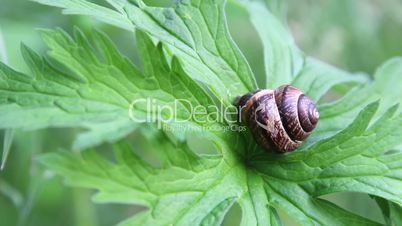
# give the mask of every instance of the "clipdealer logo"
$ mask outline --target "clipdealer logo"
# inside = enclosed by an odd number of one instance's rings
[[[186,99],[176,99],[172,102],[167,103],[154,98],[141,98],[133,100],[129,106],[128,113],[129,116],[132,121],[138,123],[156,123],[158,129],[169,130],[188,130],[221,131],[225,132],[230,131],[237,131],[239,132],[247,130],[245,126],[239,125],[238,114],[238,109],[234,106],[224,107],[223,105],[219,106],[213,105],[206,106],[202,105],[196,105]]]

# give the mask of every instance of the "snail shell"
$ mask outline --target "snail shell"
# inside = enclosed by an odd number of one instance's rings
[[[296,87],[289,85],[284,85],[274,90],[266,89],[254,91],[238,98],[236,104],[239,109],[239,119],[247,124],[258,144],[267,150],[273,150],[281,153],[293,151],[309,136],[319,120],[319,113],[314,103]]]

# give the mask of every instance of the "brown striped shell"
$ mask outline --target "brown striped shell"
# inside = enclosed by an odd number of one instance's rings
[[[319,120],[319,113],[314,103],[296,87],[289,85],[284,85],[274,90],[264,89],[249,93],[238,98],[236,104],[239,109],[239,118],[247,124],[258,144],[267,150],[273,150],[281,153],[293,151],[309,136]]]

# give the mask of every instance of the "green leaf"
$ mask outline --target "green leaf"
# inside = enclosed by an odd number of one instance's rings
[[[383,213],[387,225],[400,225],[402,222],[402,206],[391,202],[389,202],[385,199],[377,197],[374,197],[377,203],[381,209]]]
[[[379,225],[379,224],[351,213],[333,204],[317,197],[324,194],[343,191],[357,191],[379,196],[402,204],[400,189],[394,189],[402,186],[402,177],[398,173],[402,167],[400,153],[396,156],[379,154],[367,160],[367,148],[377,141],[369,134],[373,131],[368,126],[379,105],[375,103],[367,107],[348,128],[331,138],[317,143],[308,150],[298,152],[291,155],[282,156],[263,154],[249,159],[247,165],[238,160],[228,161],[234,153],[221,151],[222,156],[196,156],[184,143],[176,147],[166,139],[161,139],[164,135],[160,132],[150,141],[162,162],[162,167],[156,167],[137,156],[129,145],[122,143],[116,146],[116,164],[101,157],[94,151],[85,151],[81,155],[66,152],[47,154],[42,160],[49,168],[66,178],[68,184],[98,189],[95,200],[103,202],[119,202],[144,205],[149,209],[127,220],[123,225],[165,225],[169,224],[180,225],[198,225],[209,222],[213,225],[218,224],[234,200],[238,201],[243,211],[242,225],[280,225],[276,212],[279,209],[287,212],[298,221],[306,225]],[[401,120],[402,116],[394,117],[388,116],[393,119],[383,125],[384,128],[395,122],[394,120]],[[389,111],[394,114],[395,109]]]
[[[284,158],[268,160],[263,161],[259,160],[258,167],[267,175],[284,180],[292,181],[299,184],[307,193],[316,196],[335,192],[350,191],[367,193],[382,197],[397,203],[402,203],[402,196],[401,189],[394,189],[402,187],[402,178],[399,172],[402,166],[401,153],[383,155],[384,151],[391,149],[395,144],[401,142],[394,140],[402,135],[402,129],[387,130],[395,124],[401,124],[402,120],[402,115],[398,115],[394,116],[395,108],[389,110],[389,112],[372,126],[368,127],[371,120],[376,111],[378,104],[372,104],[365,109],[349,127],[332,137],[318,142],[306,150],[295,153]],[[289,167],[287,171],[279,170],[287,165]],[[386,130],[387,136],[382,135]],[[384,147],[378,144],[386,144]]]
[[[7,63],[8,59],[7,54],[6,46],[1,29],[0,30],[0,60],[3,62]]]
[[[231,180],[225,177],[236,178],[236,174],[227,163],[216,157],[210,157],[200,158],[194,155],[184,144],[177,148],[163,141],[152,144],[159,147],[163,152],[165,162],[162,168],[153,167],[133,153],[131,148],[127,144],[121,143],[116,146],[116,164],[112,163],[103,159],[93,151],[87,151],[79,155],[68,153],[48,155],[41,159],[46,165],[65,175],[68,183],[85,187],[98,188],[99,192],[94,199],[101,202],[119,202],[144,205],[150,209],[126,221],[124,225],[188,225],[189,223],[209,225],[215,225],[221,222],[225,213],[238,195],[238,190],[234,188],[226,190]],[[216,197],[217,191],[223,197]],[[107,175],[114,175],[117,177],[111,177]]]
[[[14,130],[10,129],[7,129],[5,132],[3,143],[3,149],[1,162],[0,167],[0,171],[4,169],[9,155],[13,139]],[[1,29],[0,30],[0,60],[5,63],[8,63],[8,59],[6,51],[5,43],[3,37]]]
[[[252,23],[260,37],[264,48],[264,56],[266,76],[266,88],[275,88],[283,84],[292,84],[298,87],[313,99],[317,101],[334,86],[339,84],[352,82],[357,83],[363,83],[368,81],[367,76],[360,74],[354,75],[326,64],[318,60],[309,57],[305,57],[295,44],[294,40],[290,32],[282,20],[271,14],[262,1],[242,0],[237,0],[248,12]],[[274,1],[270,1],[266,4],[280,12],[282,2]]]
[[[111,4],[122,14],[118,15],[116,11],[82,0],[34,0],[40,3],[64,8],[64,12],[70,14],[79,14],[91,16],[103,22],[126,29],[132,29],[127,23],[127,18],[129,19],[133,28],[143,31],[164,44],[169,49],[169,53],[178,57],[181,61],[184,71],[194,79],[206,84],[213,93],[226,105],[230,105],[236,96],[240,93],[245,93],[256,88],[256,84],[250,68],[244,57],[230,36],[224,11],[225,1],[221,0],[212,0],[206,1],[194,0],[178,1],[175,8],[148,7],[141,0],[125,1],[119,1]],[[124,24],[116,23],[121,20]]]
[[[374,76],[374,80],[373,81],[356,87],[339,100],[334,103],[332,103],[320,106],[320,123],[317,129],[318,133],[329,135],[342,129],[351,122],[359,110],[366,105],[371,102],[381,99],[381,103],[379,107],[379,110],[375,118],[380,117],[388,109],[396,104],[400,104],[401,100],[402,90],[399,83],[400,75],[402,72],[402,58],[393,58],[382,65],[377,71]],[[401,110],[398,108],[397,113]]]
[[[228,198],[224,200],[212,209],[212,211],[201,221],[200,225],[219,225],[221,224],[226,213],[232,205],[234,203],[235,199],[233,196],[232,198]]]
[[[266,60],[267,82],[267,87],[276,87],[281,84],[288,83],[292,84],[298,87],[314,100],[318,101],[329,91],[335,86],[341,84],[352,83],[355,88],[349,92],[341,99],[333,103],[324,103],[319,106],[320,114],[320,122],[309,142],[329,137],[340,131],[350,124],[360,110],[368,104],[376,100],[381,99],[381,106],[376,117],[378,117],[395,104],[400,104],[401,89],[400,85],[397,81],[402,69],[401,58],[395,58],[390,60],[380,67],[374,76],[374,81],[371,82],[367,75],[361,74],[352,74],[339,69],[315,59],[309,57],[303,58],[303,62],[298,66],[293,65],[299,61],[293,57],[299,50],[295,49],[294,42],[292,38],[283,39],[287,35],[280,35],[275,38],[275,35],[269,33],[272,27],[280,26],[280,31],[289,35],[289,31],[282,30],[283,28],[280,21],[274,17],[263,7],[261,2],[249,1],[245,0],[243,5],[249,11],[251,20],[262,39],[265,51],[264,54]],[[268,22],[273,24],[266,26],[262,26],[262,22],[265,18],[269,18]],[[285,59],[291,63],[281,63]],[[383,95],[386,91],[387,95]]]
[[[126,30],[133,31],[134,27],[130,22],[126,15],[122,14],[110,9],[98,5],[88,1],[76,0],[71,0],[67,1],[61,0],[32,0],[42,4],[64,8],[63,13],[68,14],[78,14],[83,15],[90,16],[98,20]],[[118,2],[124,2],[122,1],[116,1],[115,6],[118,6]]]
[[[24,202],[24,199],[22,195],[18,190],[8,183],[4,179],[0,179],[0,194],[9,199],[11,199],[10,200],[16,209],[21,208]]]
[[[6,130],[5,132],[3,146],[3,150],[1,162],[0,166],[0,170],[3,170],[5,167],[11,147],[13,139],[14,130],[10,129]]]
[[[307,95],[315,101],[318,101],[335,86],[348,83],[349,84],[357,85],[366,83],[370,81],[367,75],[361,74],[352,74],[344,71],[313,58],[307,57],[305,63],[303,67],[299,73],[290,83],[304,91],[306,95]]]
[[[261,1],[238,0],[249,13],[250,19],[259,35],[264,48],[264,57],[266,77],[266,88],[275,88],[283,84],[290,83],[293,79],[300,71],[304,63],[304,57],[300,50],[297,48],[292,37],[285,26],[283,26],[282,22],[269,12]]]
[[[394,225],[398,225],[402,224],[402,206],[393,203],[389,203],[390,205],[390,218],[394,223]]]
[[[239,202],[242,207],[242,214],[241,225],[270,225],[274,226],[278,225],[282,225],[278,215],[276,211],[273,207],[268,199],[269,195],[266,193],[266,189],[264,187],[264,183],[263,178],[251,171],[247,171],[247,181],[245,181],[248,191],[242,198]]]
[[[183,70],[178,59],[174,57],[170,66],[164,57],[162,44],[155,46],[145,34],[139,34],[137,38],[142,45],[141,53],[146,68],[152,68],[153,71],[146,70],[144,75],[128,59],[122,56],[106,36],[98,31],[93,38],[97,47],[90,45],[87,38],[76,28],[74,40],[62,31],[54,31],[46,30],[42,31],[42,35],[50,50],[48,54],[49,58],[42,58],[23,44],[22,51],[24,58],[34,75],[30,76],[15,71],[4,64],[0,64],[0,128],[11,128],[36,129],[48,127],[81,127],[90,130],[84,134],[80,135],[74,144],[74,149],[83,149],[106,141],[113,142],[125,136],[134,130],[139,125],[129,118],[132,113],[142,120],[147,109],[142,106],[132,106],[132,101],[150,98],[157,101],[156,105],[173,106],[177,100],[177,118],[183,120],[191,116],[190,105],[195,106],[199,105],[208,106],[214,104],[208,94],[195,82],[188,77]],[[201,129],[208,121],[191,119],[183,124]],[[162,115],[154,121],[160,120],[167,115]],[[100,57],[96,51],[100,52]],[[170,123],[164,121],[160,123]]]
[[[271,195],[273,205],[277,208],[285,211],[303,225],[381,225],[381,224],[368,220],[348,212],[333,204],[325,200],[318,198],[310,197],[312,195],[305,191],[302,186],[292,183],[274,180],[267,181],[267,193]]]

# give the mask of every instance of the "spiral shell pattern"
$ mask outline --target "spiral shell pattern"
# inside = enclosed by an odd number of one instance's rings
[[[239,109],[239,118],[247,124],[258,144],[267,150],[273,150],[282,153],[292,151],[299,147],[302,142],[309,136],[319,120],[319,113],[314,103],[296,87],[289,85],[284,85],[274,90],[264,89],[249,93],[238,98],[236,104]]]

